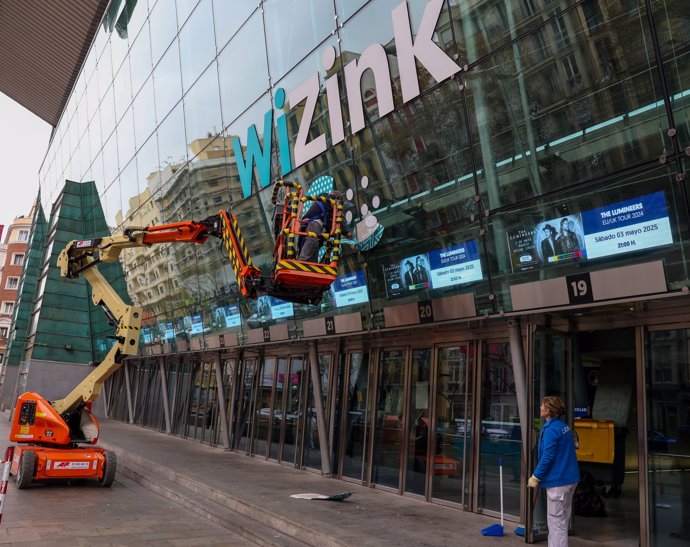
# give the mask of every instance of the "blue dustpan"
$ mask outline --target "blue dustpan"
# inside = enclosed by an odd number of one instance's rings
[[[484,536],[497,536],[499,537],[504,535],[504,530],[502,524],[494,524],[481,530],[481,534]]]

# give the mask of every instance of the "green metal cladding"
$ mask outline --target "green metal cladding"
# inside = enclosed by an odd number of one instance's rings
[[[46,270],[46,261],[50,261],[44,283],[39,274],[33,313],[38,315],[32,335],[29,339],[28,358],[82,364],[99,363],[113,344],[107,337],[113,335],[115,327],[110,325],[103,311],[92,303],[91,288],[84,278],[63,279],[56,264],[59,254],[70,241],[96,238],[110,235],[96,187],[94,182],[79,183],[67,181],[53,207],[46,240],[41,257],[42,272]],[[126,284],[120,262],[99,264],[98,269],[122,298],[128,303]]]

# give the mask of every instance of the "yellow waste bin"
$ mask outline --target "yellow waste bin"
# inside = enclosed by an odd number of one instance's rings
[[[591,462],[612,464],[614,460],[614,451],[615,447],[614,434],[614,421],[610,420],[583,419],[574,420],[575,431],[578,439],[578,447],[576,450],[577,460],[583,462]]]

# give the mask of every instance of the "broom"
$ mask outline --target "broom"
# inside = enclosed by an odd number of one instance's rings
[[[499,537],[504,535],[504,525],[503,502],[503,479],[502,456],[499,459],[499,479],[500,501],[500,514],[501,524],[494,524],[482,529],[480,533],[484,536],[497,536]]]

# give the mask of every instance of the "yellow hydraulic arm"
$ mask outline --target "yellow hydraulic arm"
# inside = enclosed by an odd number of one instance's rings
[[[115,343],[101,363],[63,399],[52,402],[53,406],[60,415],[70,414],[84,403],[94,401],[100,394],[103,384],[122,364],[123,357],[136,355],[138,351],[142,313],[141,307],[126,304],[98,270],[97,265],[102,262],[108,263],[116,261],[123,249],[149,246],[156,243],[175,242],[204,243],[210,235],[222,238],[220,214],[199,222],[189,221],[145,228],[130,228],[122,235],[70,242],[60,253],[57,263],[62,277],[77,278],[82,274],[92,288],[92,301],[103,308],[110,321],[116,326]]]

